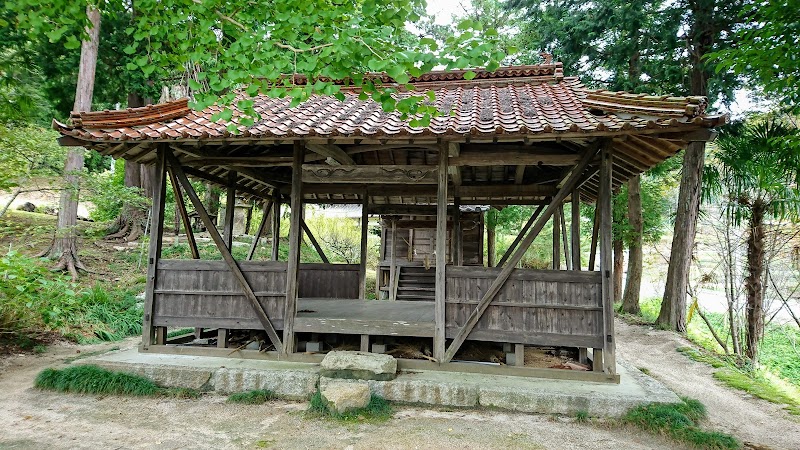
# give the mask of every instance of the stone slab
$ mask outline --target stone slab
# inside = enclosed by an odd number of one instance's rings
[[[331,378],[370,380],[375,380],[386,381],[395,379],[397,371],[397,362],[395,358],[389,355],[355,351],[333,351],[326,354],[320,365],[320,375]]]
[[[652,402],[677,403],[681,400],[661,383],[622,361],[618,361],[620,384],[579,381],[571,381],[483,374],[421,370],[400,372],[394,380],[383,381],[332,380],[349,383],[368,383],[371,392],[392,402],[451,407],[489,407],[520,412],[573,415],[581,411],[600,417],[619,417],[632,407]],[[144,354],[134,350],[119,351],[77,361],[73,364],[93,364],[110,369],[139,374],[152,379],[161,385],[173,387],[186,387],[226,394],[256,389],[268,389],[285,398],[305,400],[333,379],[321,376],[321,364],[204,356],[154,354],[152,350]]]
[[[325,383],[320,383],[320,394],[325,405],[330,409],[340,414],[360,409],[366,408],[369,403],[371,396],[370,385],[366,381],[347,382],[342,380],[328,379]]]

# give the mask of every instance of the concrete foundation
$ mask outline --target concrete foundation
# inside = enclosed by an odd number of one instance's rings
[[[618,417],[637,405],[656,402],[680,402],[679,398],[662,384],[622,361],[618,361],[619,384],[517,377],[511,376],[432,371],[403,371],[392,381],[368,381],[371,392],[393,402],[454,407],[489,407],[522,412],[573,415],[584,410],[591,416]],[[306,400],[321,386],[331,381],[319,375],[320,364],[198,356],[140,353],[136,350],[125,350],[78,361],[74,364],[93,364],[110,369],[143,375],[166,387],[186,387],[225,394],[256,389],[268,389],[285,398],[300,400]]]

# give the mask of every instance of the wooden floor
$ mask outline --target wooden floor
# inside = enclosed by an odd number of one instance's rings
[[[430,302],[342,299],[324,299],[302,298],[298,300],[298,310],[295,322],[295,332],[357,334],[432,337],[434,330],[434,304]]]

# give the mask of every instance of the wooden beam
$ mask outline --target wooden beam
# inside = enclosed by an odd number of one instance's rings
[[[273,213],[272,234],[273,236],[271,252],[271,261],[278,261],[279,259],[280,236],[281,214],[281,207],[280,194],[277,192],[273,202]]]
[[[553,184],[534,184],[522,185],[500,184],[488,184],[484,185],[460,185],[458,194],[462,199],[462,204],[467,204],[465,198],[495,198],[500,201],[516,197],[549,197],[555,194],[558,188]],[[433,197],[437,195],[436,185],[415,184],[409,180],[406,185],[392,184],[381,186],[380,196]],[[342,183],[338,181],[334,183],[322,183],[304,184],[303,194],[343,194],[360,195],[367,184],[362,182]],[[357,199],[352,202],[358,203]]]
[[[599,226],[599,210],[597,206],[595,206],[595,211],[593,221],[593,227],[590,245],[590,250],[588,266],[588,271],[595,271],[595,266],[598,240]]]
[[[223,239],[189,181],[179,162],[167,148],[164,153],[169,164],[207,229],[208,232],[234,276],[240,285],[256,316],[266,332],[270,340],[280,355],[284,355],[282,343],[263,308],[238,264],[232,256]]]
[[[613,162],[612,149],[612,143],[609,139],[601,150],[600,196],[597,203],[600,210],[600,254],[601,288],[604,313],[603,368],[605,372],[614,375],[616,371],[615,355],[613,295],[614,289],[613,284],[614,280],[612,256],[613,247],[612,224],[612,166]]]
[[[574,189],[571,198],[571,238],[572,260],[572,270],[581,271],[581,259],[580,236],[580,193],[578,189]]]
[[[368,229],[369,225],[369,198],[368,191],[365,189],[362,200],[362,208],[360,238],[360,253],[359,276],[359,298],[364,300],[366,295],[366,274],[367,252]]]
[[[561,188],[539,218],[529,233],[523,240],[506,265],[484,294],[476,307],[453,339],[444,356],[443,360],[439,359],[440,362],[449,362],[461,346],[480,319],[490,303],[503,287],[516,266],[522,258],[533,241],[549,219],[553,216],[556,209],[564,200],[572,190],[593,157],[597,151],[597,147],[593,146],[586,150],[580,161],[575,167],[563,184]],[[442,307],[442,324],[444,324],[444,312]],[[444,296],[444,285],[442,287],[442,296]]]
[[[448,171],[451,177],[453,186],[457,187],[462,185],[461,169],[460,166],[449,166]],[[449,158],[452,158],[460,156],[460,144],[451,142],[448,145]]]
[[[429,166],[403,165],[340,166],[333,167],[326,165],[304,165],[302,174],[303,182],[314,183],[350,183],[373,184],[436,184],[436,168]]]
[[[208,181],[221,187],[225,187],[228,185],[228,181],[224,178],[211,174],[195,168],[187,167],[183,167],[183,172],[188,175],[197,178]],[[265,198],[269,197],[269,189],[265,186],[264,190],[260,190],[246,187],[240,184],[241,185],[237,185],[237,190],[241,193],[246,193],[258,198]]]
[[[453,230],[453,249],[452,256],[453,264],[459,266],[463,266],[463,229],[460,214],[460,202],[458,197],[454,197],[453,218],[454,229]]]
[[[299,289],[299,270],[301,227],[303,221],[302,168],[305,152],[304,142],[295,141],[294,145],[292,174],[291,203],[291,220],[289,240],[289,252],[287,272],[287,285],[283,335],[284,353],[289,354],[294,352],[295,348],[294,323],[296,315],[298,293]]]
[[[390,272],[389,277],[389,300],[394,301],[396,300],[397,285],[397,279],[396,274],[397,270],[397,220],[393,219],[391,222],[391,229],[392,233],[391,244]]]
[[[446,257],[448,193],[448,183],[447,171],[449,155],[447,146],[443,145],[439,148],[437,191],[437,224],[435,238],[435,292],[433,353],[433,357],[440,362],[448,361],[445,350],[446,340]]]
[[[566,227],[566,223],[564,211],[564,206],[563,202],[559,209],[560,220],[561,226],[562,248],[564,253],[564,258],[566,270],[572,270],[571,260],[570,255],[570,249],[568,243],[568,236]]]
[[[304,146],[309,150],[322,156],[331,158],[342,165],[354,165],[356,164],[352,157],[339,146],[331,144],[315,144],[309,143]]]
[[[449,164],[452,166],[476,166],[523,165],[574,166],[578,161],[581,155],[572,153],[552,154],[544,154],[534,153],[522,150],[518,151],[488,151],[472,152],[462,151],[459,157],[452,158]]]
[[[544,209],[546,205],[540,205],[533,213],[529,219],[525,224],[522,229],[519,233],[515,238],[510,247],[509,247],[496,265],[496,267],[502,267],[514,251],[516,247],[526,234],[535,221]]]
[[[560,270],[561,261],[560,256],[561,256],[560,247],[560,238],[561,230],[560,215],[557,209],[552,216],[552,270]]]
[[[325,264],[330,264],[330,262],[326,255],[325,255],[323,250],[314,236],[308,227],[304,219],[301,217],[301,225],[303,230],[315,249],[315,250]]]
[[[515,184],[520,185],[523,183],[524,178],[524,174],[527,166],[523,164],[520,164],[516,166],[514,182]]]
[[[269,216],[270,211],[274,202],[271,199],[264,205],[262,218],[256,233],[252,244],[248,252],[247,259],[248,261],[253,259],[254,254],[257,248],[259,240],[266,228]]]
[[[191,226],[191,222],[189,218],[188,213],[184,200],[183,195],[178,182],[172,170],[170,168],[169,173],[170,182],[173,188],[176,204],[185,229],[190,250],[193,259],[200,259],[199,251],[195,237]]]
[[[163,218],[165,203],[165,178],[166,164],[165,157],[168,150],[161,144],[157,149],[157,155],[155,175],[153,182],[153,203],[151,217],[150,236],[144,309],[142,345],[145,350],[149,348],[154,339],[153,318],[155,311],[155,288],[157,280],[157,266],[161,255],[163,228]]]
[[[226,196],[226,206],[223,229],[223,236],[227,248],[232,251],[233,235],[233,225],[235,212],[236,196],[236,190],[235,186],[237,178],[236,172],[228,172],[228,184]]]

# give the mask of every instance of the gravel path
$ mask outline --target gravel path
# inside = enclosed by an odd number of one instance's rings
[[[383,424],[343,424],[325,420],[304,418],[305,403],[279,401],[257,406],[229,405],[222,396],[209,395],[193,400],[66,395],[38,391],[32,388],[33,379],[42,368],[64,366],[67,358],[110,349],[115,345],[78,346],[61,344],[51,347],[45,355],[3,357],[0,361],[0,449],[127,448],[264,448],[377,449],[388,448],[485,449],[489,448],[548,449],[602,448],[611,449],[679,449],[683,447],[664,438],[628,428],[612,427],[603,423],[581,424],[570,418],[488,411],[454,410],[449,411],[397,406],[394,418]],[[800,449],[800,427],[776,406],[729,390],[713,381],[708,367],[690,360],[673,350],[686,342],[671,334],[618,323],[620,356],[638,367],[645,367],[679,393],[700,399],[708,406],[713,427],[736,435],[742,439],[775,449]],[[124,342],[123,347],[135,346],[138,340],[134,338]]]
[[[617,320],[616,325],[618,357],[637,367],[647,369],[652,376],[680,395],[700,400],[708,410],[710,426],[717,430],[734,435],[751,447],[794,450],[800,449],[800,421],[783,410],[781,406],[756,398],[745,392],[728,388],[712,376],[713,369],[704,363],[697,362],[676,351],[678,347],[693,345],[688,340],[674,333],[624,323]]]

